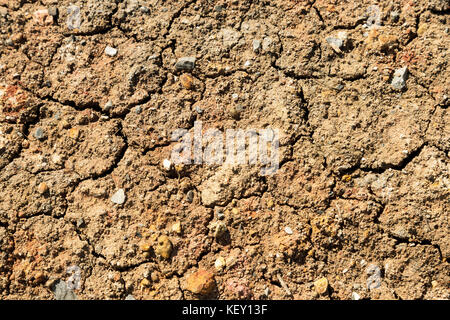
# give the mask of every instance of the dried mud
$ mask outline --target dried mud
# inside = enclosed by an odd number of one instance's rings
[[[0,0],[0,299],[54,299],[55,283],[70,279],[69,266],[80,269],[80,284],[72,291],[81,299],[181,299],[351,299],[355,292],[363,299],[450,299],[449,172],[450,127],[449,4],[446,0],[386,1],[271,1],[141,0],[111,1]],[[280,168],[274,175],[260,176],[260,166],[221,166],[193,165],[168,173],[162,164],[172,151],[171,132],[179,127],[192,131],[195,121],[202,121],[204,128],[277,128],[280,133]],[[391,85],[395,70],[406,66],[409,75],[400,91]],[[68,29],[69,5],[80,6],[80,28]],[[179,57],[196,57],[195,69],[185,73],[174,67]],[[380,10],[376,27],[368,25],[368,8],[376,4]],[[114,204],[110,198],[121,188],[126,194],[124,204]],[[56,16],[35,17],[36,10],[59,8]],[[329,286],[319,293],[313,282],[326,277]],[[328,40],[346,34],[342,46],[332,46]],[[115,56],[104,54],[107,45],[118,50]],[[373,286],[373,269],[379,274]]]

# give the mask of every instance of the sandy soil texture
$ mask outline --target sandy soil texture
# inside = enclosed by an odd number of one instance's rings
[[[450,90],[450,6],[447,0],[356,1],[292,0],[121,0],[0,0],[0,299],[450,299],[449,171],[450,117],[448,109]],[[279,170],[272,175],[261,175],[262,164],[211,165],[205,164],[176,165],[167,162],[177,142],[170,138],[177,128],[193,134],[199,121],[205,129],[270,129],[279,131]]]

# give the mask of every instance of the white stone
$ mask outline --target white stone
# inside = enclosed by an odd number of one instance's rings
[[[352,300],[360,300],[360,295],[358,293],[354,292],[352,292]]]
[[[105,54],[109,56],[113,57],[117,54],[118,50],[112,47],[108,46],[105,49]]]
[[[223,257],[219,257],[215,262],[215,266],[216,270],[218,270],[219,271],[224,269],[226,265],[226,262],[224,258]]]
[[[163,162],[163,168],[168,171],[171,169],[172,164],[170,160],[166,159],[164,159]]]
[[[125,193],[123,189],[119,189],[111,198],[111,201],[116,204],[123,204],[125,201]]]

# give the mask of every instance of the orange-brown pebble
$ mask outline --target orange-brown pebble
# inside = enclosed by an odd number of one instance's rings
[[[187,278],[186,285],[186,289],[194,294],[205,295],[212,293],[216,286],[214,276],[210,271],[204,269],[200,269],[192,274]]]
[[[43,182],[39,184],[38,188],[38,192],[42,194],[46,193],[47,191],[48,193],[49,188],[47,184],[44,182]]]
[[[189,74],[182,74],[180,77],[180,81],[182,85],[184,88],[189,90],[193,89],[194,85],[194,81],[193,77]]]

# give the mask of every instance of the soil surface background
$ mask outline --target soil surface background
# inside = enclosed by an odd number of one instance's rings
[[[0,299],[450,299],[449,173],[450,117],[448,109],[450,90],[449,47],[450,8],[447,0],[357,1],[307,1],[105,0],[0,0]],[[170,134],[179,127],[193,132],[195,121],[201,121],[204,129],[279,129],[279,169],[274,175],[261,175],[261,165],[202,165],[166,166],[174,145]]]

